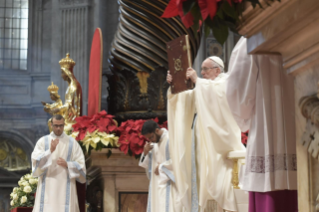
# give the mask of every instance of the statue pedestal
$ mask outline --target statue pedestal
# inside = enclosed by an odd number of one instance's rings
[[[294,107],[290,106],[284,109],[287,114],[293,114],[295,118],[296,128],[296,132],[287,132],[295,136],[297,153],[298,185],[298,203],[299,211],[304,212],[315,211],[316,201],[317,195],[319,191],[319,164],[317,158],[313,158],[307,151],[308,147],[303,145],[300,141],[302,135],[305,130],[306,120],[301,113],[298,103],[302,97],[318,93],[317,84],[319,80],[319,26],[319,15],[318,11],[319,7],[319,1],[309,0],[282,0],[281,3],[276,1],[272,3],[270,7],[265,6],[265,9],[257,9],[247,8],[243,15],[244,23],[240,26],[239,33],[248,38],[247,50],[251,54],[282,54],[282,65],[286,73],[294,77],[294,84],[285,95],[292,95],[295,99],[295,103]]]
[[[141,208],[146,207],[147,202],[145,199],[147,200],[147,196],[149,181],[146,175],[145,169],[138,166],[138,160],[125,154],[121,152],[117,149],[112,149],[112,154],[110,158],[106,157],[108,150],[104,149],[101,151],[92,151],[91,157],[92,161],[92,167],[100,167],[101,171],[100,177],[103,183],[103,211],[111,212],[115,212],[122,211],[124,207],[129,207],[130,203],[124,201],[135,201],[135,206],[137,201],[141,198],[141,201],[137,204],[141,204]],[[123,196],[128,194],[136,194],[134,198],[127,198],[127,200],[123,200]],[[119,203],[121,198],[121,204]]]

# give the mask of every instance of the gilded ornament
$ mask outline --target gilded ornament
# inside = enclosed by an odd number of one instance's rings
[[[180,54],[179,58],[175,59],[176,58],[173,58],[174,62],[174,66],[175,70],[174,73],[175,73],[182,70],[182,66],[181,61],[182,57]]]
[[[140,88],[141,95],[142,94],[147,94],[148,85],[147,80],[149,77],[150,76],[149,73],[145,72],[139,72],[136,74],[139,80]]]
[[[54,112],[55,109],[61,107],[63,104],[62,100],[60,98],[60,94],[59,96],[58,91],[59,89],[57,85],[56,85],[52,82],[50,86],[48,86],[47,90],[49,91],[51,100],[55,102],[53,103],[47,103],[42,101],[41,103],[44,105],[44,111],[50,114],[50,115],[54,115],[58,114],[63,115],[64,110],[57,111],[59,112]],[[51,133],[52,130],[51,121],[51,119],[50,118],[48,121],[48,127]]]
[[[2,161],[6,159],[7,157],[7,152],[5,150],[1,149],[0,150],[0,161]]]
[[[75,77],[73,73],[73,68],[76,64],[74,60],[70,58],[70,54],[67,53],[65,58],[61,59],[59,62],[61,69],[61,76],[68,84],[68,88],[66,89],[65,100],[64,105],[58,93],[59,87],[53,84],[53,83],[47,88],[50,93],[50,97],[56,103],[50,104],[43,102],[42,103],[44,106],[44,110],[52,115],[59,114],[63,116],[65,120],[66,129],[69,129],[71,125],[75,123],[75,118],[81,115],[82,103],[81,104],[82,98],[82,90],[81,86]],[[51,124],[51,118],[48,122],[49,130],[52,131]]]

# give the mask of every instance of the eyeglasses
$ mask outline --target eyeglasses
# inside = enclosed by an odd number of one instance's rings
[[[209,68],[205,67],[200,70],[206,72],[210,69],[218,68],[220,67],[211,67]]]
[[[64,124],[60,125],[53,125],[53,127],[58,128],[63,128],[64,126]]]

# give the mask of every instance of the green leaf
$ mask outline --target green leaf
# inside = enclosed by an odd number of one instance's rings
[[[194,21],[194,24],[191,26],[194,32],[196,38],[198,35],[197,36],[198,33],[197,32],[199,28],[199,21]]]
[[[196,3],[197,2],[190,0],[188,0],[182,3],[183,8],[183,12],[185,16],[188,12],[190,12],[193,7]]]
[[[206,23],[211,29],[215,26],[214,25],[213,21],[209,18],[208,17],[205,21],[205,25]]]
[[[215,20],[214,18],[213,34],[217,41],[218,41],[222,46],[227,39],[228,37],[228,27],[219,20],[216,18]]]
[[[204,24],[204,29],[205,37],[208,37],[210,33],[211,29],[207,24]]]
[[[237,20],[239,20],[239,19],[238,15],[234,6],[229,5],[229,3],[227,2],[223,2],[222,6],[221,7],[222,11],[229,16]],[[225,19],[221,17],[219,17],[222,19]]]
[[[112,155],[112,151],[109,149],[107,154],[107,158],[108,158]]]
[[[216,14],[220,19],[224,19],[224,14],[222,9],[218,9],[218,10]]]
[[[195,4],[191,9],[190,11],[194,18],[194,20],[202,20],[201,12],[198,4]]]
[[[237,30],[237,27],[235,23],[228,21],[224,21],[224,22],[229,29],[233,32],[237,34],[239,34]]]

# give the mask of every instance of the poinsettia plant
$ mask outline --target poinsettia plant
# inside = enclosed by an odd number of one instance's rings
[[[241,135],[241,139],[242,143],[246,146],[247,145],[248,135],[249,131],[245,131],[247,132],[242,132]]]
[[[258,5],[262,8],[262,6],[259,0],[170,0],[164,12],[161,17],[164,18],[169,18],[179,16],[186,28],[192,27],[195,32],[202,28],[206,36],[212,31],[214,36],[219,43],[223,44],[227,40],[228,34],[229,29],[237,33],[236,27],[240,21],[240,17],[245,8],[245,3],[250,2],[254,8]],[[279,0],[263,0],[269,5],[268,1],[281,1]]]
[[[126,154],[128,154],[137,158],[142,154],[144,147],[145,144],[147,140],[141,133],[143,125],[147,120],[144,120],[140,119],[138,120],[129,120],[121,123],[121,125],[118,129],[121,134],[119,138],[119,145],[120,143],[119,149]],[[167,121],[160,125],[161,128],[167,128]],[[158,118],[155,118],[154,121],[158,123]]]
[[[84,152],[90,154],[92,149],[99,150],[103,148],[111,148],[119,146],[118,141],[118,136],[116,136],[117,130],[117,122],[112,118],[115,118],[104,110],[96,114],[91,117],[89,116],[82,116],[75,119],[76,123],[72,125],[73,129],[71,135],[73,137],[78,141],[82,148]],[[109,155],[112,153],[110,152],[107,154]]]

